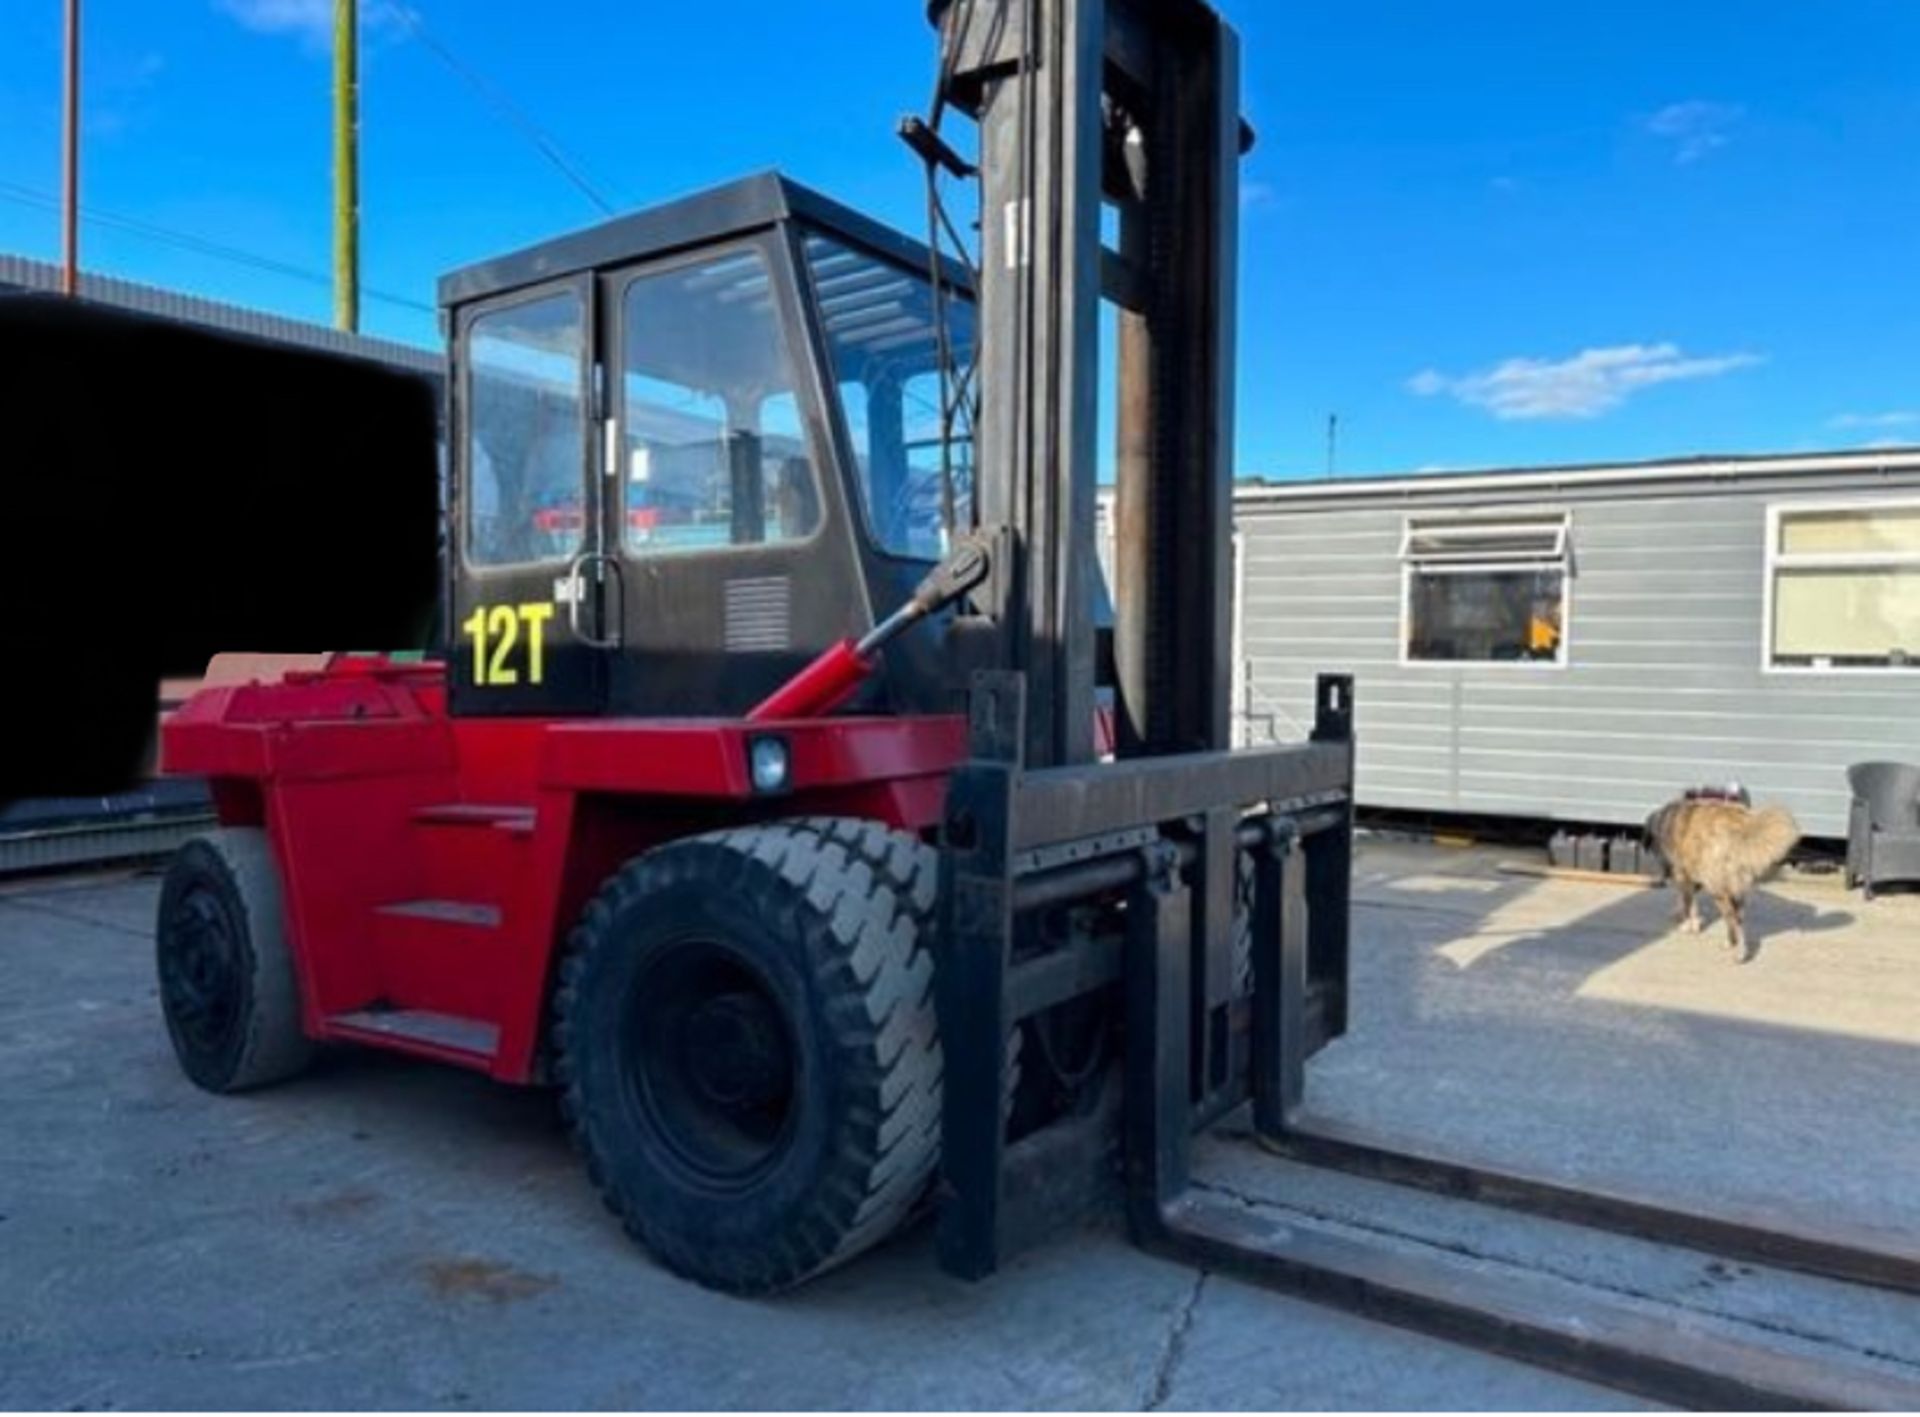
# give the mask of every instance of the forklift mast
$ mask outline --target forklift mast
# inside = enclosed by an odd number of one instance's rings
[[[940,76],[929,121],[902,130],[930,171],[971,172],[939,130],[949,108],[977,123],[980,218],[977,507],[999,568],[981,597],[996,652],[970,686],[968,758],[951,777],[943,820],[937,984],[946,1068],[940,1258],[950,1273],[976,1278],[1122,1175],[1131,1225],[1142,1243],[1184,1249],[1190,1135],[1249,1101],[1257,1129],[1274,1136],[1301,1098],[1306,1057],[1344,1031],[1352,809],[1351,681],[1322,676],[1311,742],[1231,752],[1231,580],[1237,164],[1252,139],[1239,114],[1237,38],[1204,0],[946,0],[931,7],[940,35]],[[1094,545],[1103,299],[1117,307],[1112,641],[1102,654]],[[1073,1099],[1032,1130],[1001,1126],[1004,1041],[1012,1029],[1036,1040],[1055,1095]],[[1093,729],[1102,690],[1112,689],[1115,760],[1098,762]],[[1107,1040],[1082,1046],[1076,1066],[1058,1063],[1071,1038]]]
[[[1099,648],[1094,616],[1101,300],[1118,307],[1112,669],[1118,753],[1124,757],[1227,747],[1230,721],[1230,553],[1233,459],[1237,160],[1251,140],[1239,117],[1236,35],[1201,0],[951,0],[933,7],[942,49],[935,123],[948,105],[978,122],[980,197],[978,506],[983,524],[1008,528],[1015,565],[1000,581],[1001,665],[1025,673],[1029,708],[1023,758],[1030,768],[1092,761]],[[1105,206],[1117,214],[1118,250],[1102,243]]]

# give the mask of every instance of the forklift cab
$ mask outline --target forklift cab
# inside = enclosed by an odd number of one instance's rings
[[[451,335],[453,463],[448,621],[449,705],[460,715],[738,716],[843,636],[863,634],[905,598],[971,520],[971,444],[965,420],[943,441],[940,306],[951,364],[967,364],[973,337],[972,294],[962,269],[946,261],[937,294],[927,248],[778,176],[763,174],[453,273],[441,283],[442,316]],[[936,712],[957,707],[959,687],[934,634],[904,638],[850,710]]]

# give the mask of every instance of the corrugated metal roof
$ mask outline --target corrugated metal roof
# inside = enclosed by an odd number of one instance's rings
[[[412,373],[441,377],[444,371],[442,353],[387,339],[351,334],[336,329],[99,274],[81,272],[78,292],[85,299],[193,324],[322,351],[378,361]],[[60,290],[60,268],[53,264],[0,252],[0,287],[52,293]]]

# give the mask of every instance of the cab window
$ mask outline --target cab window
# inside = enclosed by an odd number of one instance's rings
[[[580,293],[569,289],[478,316],[468,330],[467,551],[469,561],[486,567],[570,558],[584,542],[584,311]]]
[[[758,249],[745,249],[634,278],[622,296],[622,436],[626,546],[635,554],[660,555],[794,541],[812,535],[822,517],[815,475],[797,399],[791,352],[777,311],[767,261]]]
[[[926,277],[817,234],[807,236],[805,252],[855,464],[855,479],[871,532],[883,551],[912,559],[939,560],[949,550],[949,530],[972,525],[973,450],[967,406],[941,372],[943,354],[950,371],[967,367],[973,358],[975,308],[966,292],[948,286],[938,301]],[[943,413],[943,399],[954,404],[950,415]]]

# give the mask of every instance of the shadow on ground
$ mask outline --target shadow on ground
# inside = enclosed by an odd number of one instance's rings
[[[1369,843],[1356,865],[1351,1031],[1309,1065],[1310,1108],[1422,1146],[1709,1211],[1716,1202],[1793,1217],[1811,1229],[1838,1223],[1920,1247],[1920,1128],[1905,1100],[1920,1094],[1920,917],[1905,900],[1862,903],[1827,884],[1790,881],[1763,888],[1749,904],[1750,960],[1731,964],[1717,919],[1698,937],[1675,928],[1673,892],[1501,874],[1498,853]]]

